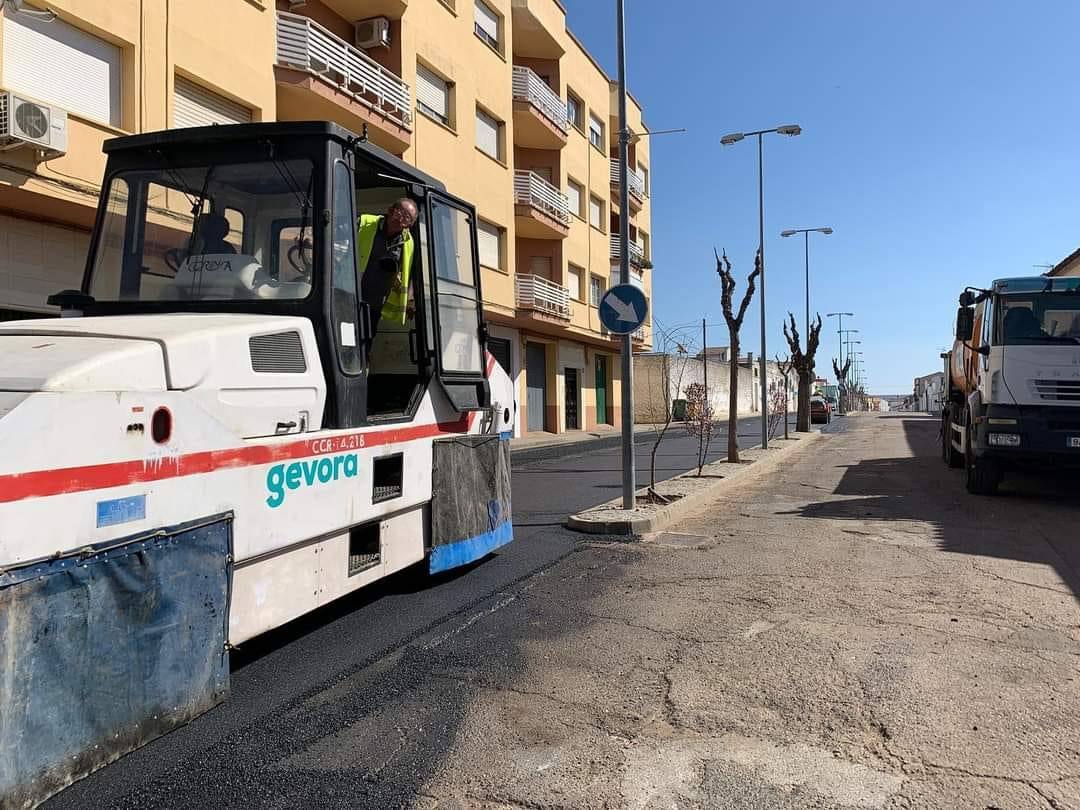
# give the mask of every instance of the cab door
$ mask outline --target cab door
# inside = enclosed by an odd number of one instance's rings
[[[475,210],[470,205],[443,193],[431,191],[427,196],[428,230],[433,279],[430,283],[433,294],[434,314],[434,350],[439,381],[457,411],[477,410],[489,407],[490,393],[484,372],[486,333],[482,312],[482,301],[476,230]]]

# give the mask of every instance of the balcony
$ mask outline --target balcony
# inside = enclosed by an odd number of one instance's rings
[[[528,67],[514,66],[512,84],[514,125],[514,140],[516,145],[529,148],[558,149],[566,144],[569,126],[567,119],[565,102],[543,79]]]
[[[333,120],[358,133],[368,124],[370,140],[398,155],[411,144],[411,94],[408,86],[401,78],[310,18],[286,12],[277,12],[275,79],[277,83],[277,108],[279,120]]]
[[[324,4],[340,16],[347,20],[352,21],[378,16],[383,16],[393,19],[399,19],[403,16],[409,5],[408,0],[323,0]]]
[[[631,266],[640,268],[645,265],[645,258],[643,248],[637,244],[631,241],[629,252],[629,261]],[[621,258],[621,238],[618,234],[613,234],[610,239],[610,257],[613,264],[618,263]]]
[[[558,59],[565,53],[566,25],[565,11],[560,0],[511,0],[512,41],[515,54],[547,59]]]
[[[630,208],[639,211],[647,195],[643,178],[633,169],[628,167],[627,178]],[[610,164],[610,181],[612,188],[616,190],[616,195],[613,199],[618,202],[617,190],[620,184],[620,165],[618,159],[611,159]]]
[[[571,315],[569,289],[538,275],[519,275],[515,275],[515,285],[516,305],[519,310],[527,310],[564,321],[569,320]]]
[[[570,215],[567,197],[560,191],[538,174],[527,170],[516,170],[514,174],[514,185],[515,223],[518,236],[527,238],[548,239],[563,239],[569,234]]]
[[[630,277],[630,283],[635,286],[644,291],[645,290],[644,281],[644,275],[641,271],[631,268]]]
[[[642,343],[646,342],[646,330],[644,324],[631,333],[631,340],[635,343]]]

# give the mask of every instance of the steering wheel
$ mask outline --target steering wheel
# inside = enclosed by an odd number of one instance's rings
[[[313,261],[313,244],[310,239],[305,239],[302,244],[298,239],[294,244],[290,246],[287,252],[287,258],[289,263],[298,274],[309,282],[312,273]]]
[[[187,257],[186,252],[179,248],[171,248],[165,252],[163,257],[167,266],[175,273],[178,273],[183,262]]]

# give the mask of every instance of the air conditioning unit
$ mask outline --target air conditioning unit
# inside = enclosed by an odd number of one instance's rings
[[[362,49],[376,47],[389,47],[391,43],[390,30],[390,21],[384,17],[375,17],[355,22],[355,46]]]
[[[0,152],[25,146],[40,150],[50,158],[66,154],[68,137],[68,117],[66,111],[9,91],[0,90]]]

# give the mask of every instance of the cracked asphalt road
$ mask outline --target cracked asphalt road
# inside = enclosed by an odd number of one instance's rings
[[[208,714],[197,747],[181,730],[121,762],[99,807],[338,807],[887,808],[1080,808],[1080,551],[1076,481],[1015,480],[995,500],[968,496],[958,472],[946,469],[937,456],[937,422],[926,417],[887,415],[849,419],[846,430],[792,456],[773,474],[733,484],[708,507],[646,543],[599,543],[547,529],[565,551],[491,589],[473,574],[510,561],[501,557],[436,588],[478,583],[459,612],[432,616],[420,629],[283,702],[275,698],[292,683],[318,683],[303,656],[291,655],[292,669],[262,668],[254,657],[244,688],[267,694],[257,722],[227,722]],[[344,613],[290,644],[324,658],[329,649],[347,661],[362,637]],[[389,610],[416,608],[418,602],[390,592],[375,598]],[[90,795],[76,788],[62,795],[68,805]]]

